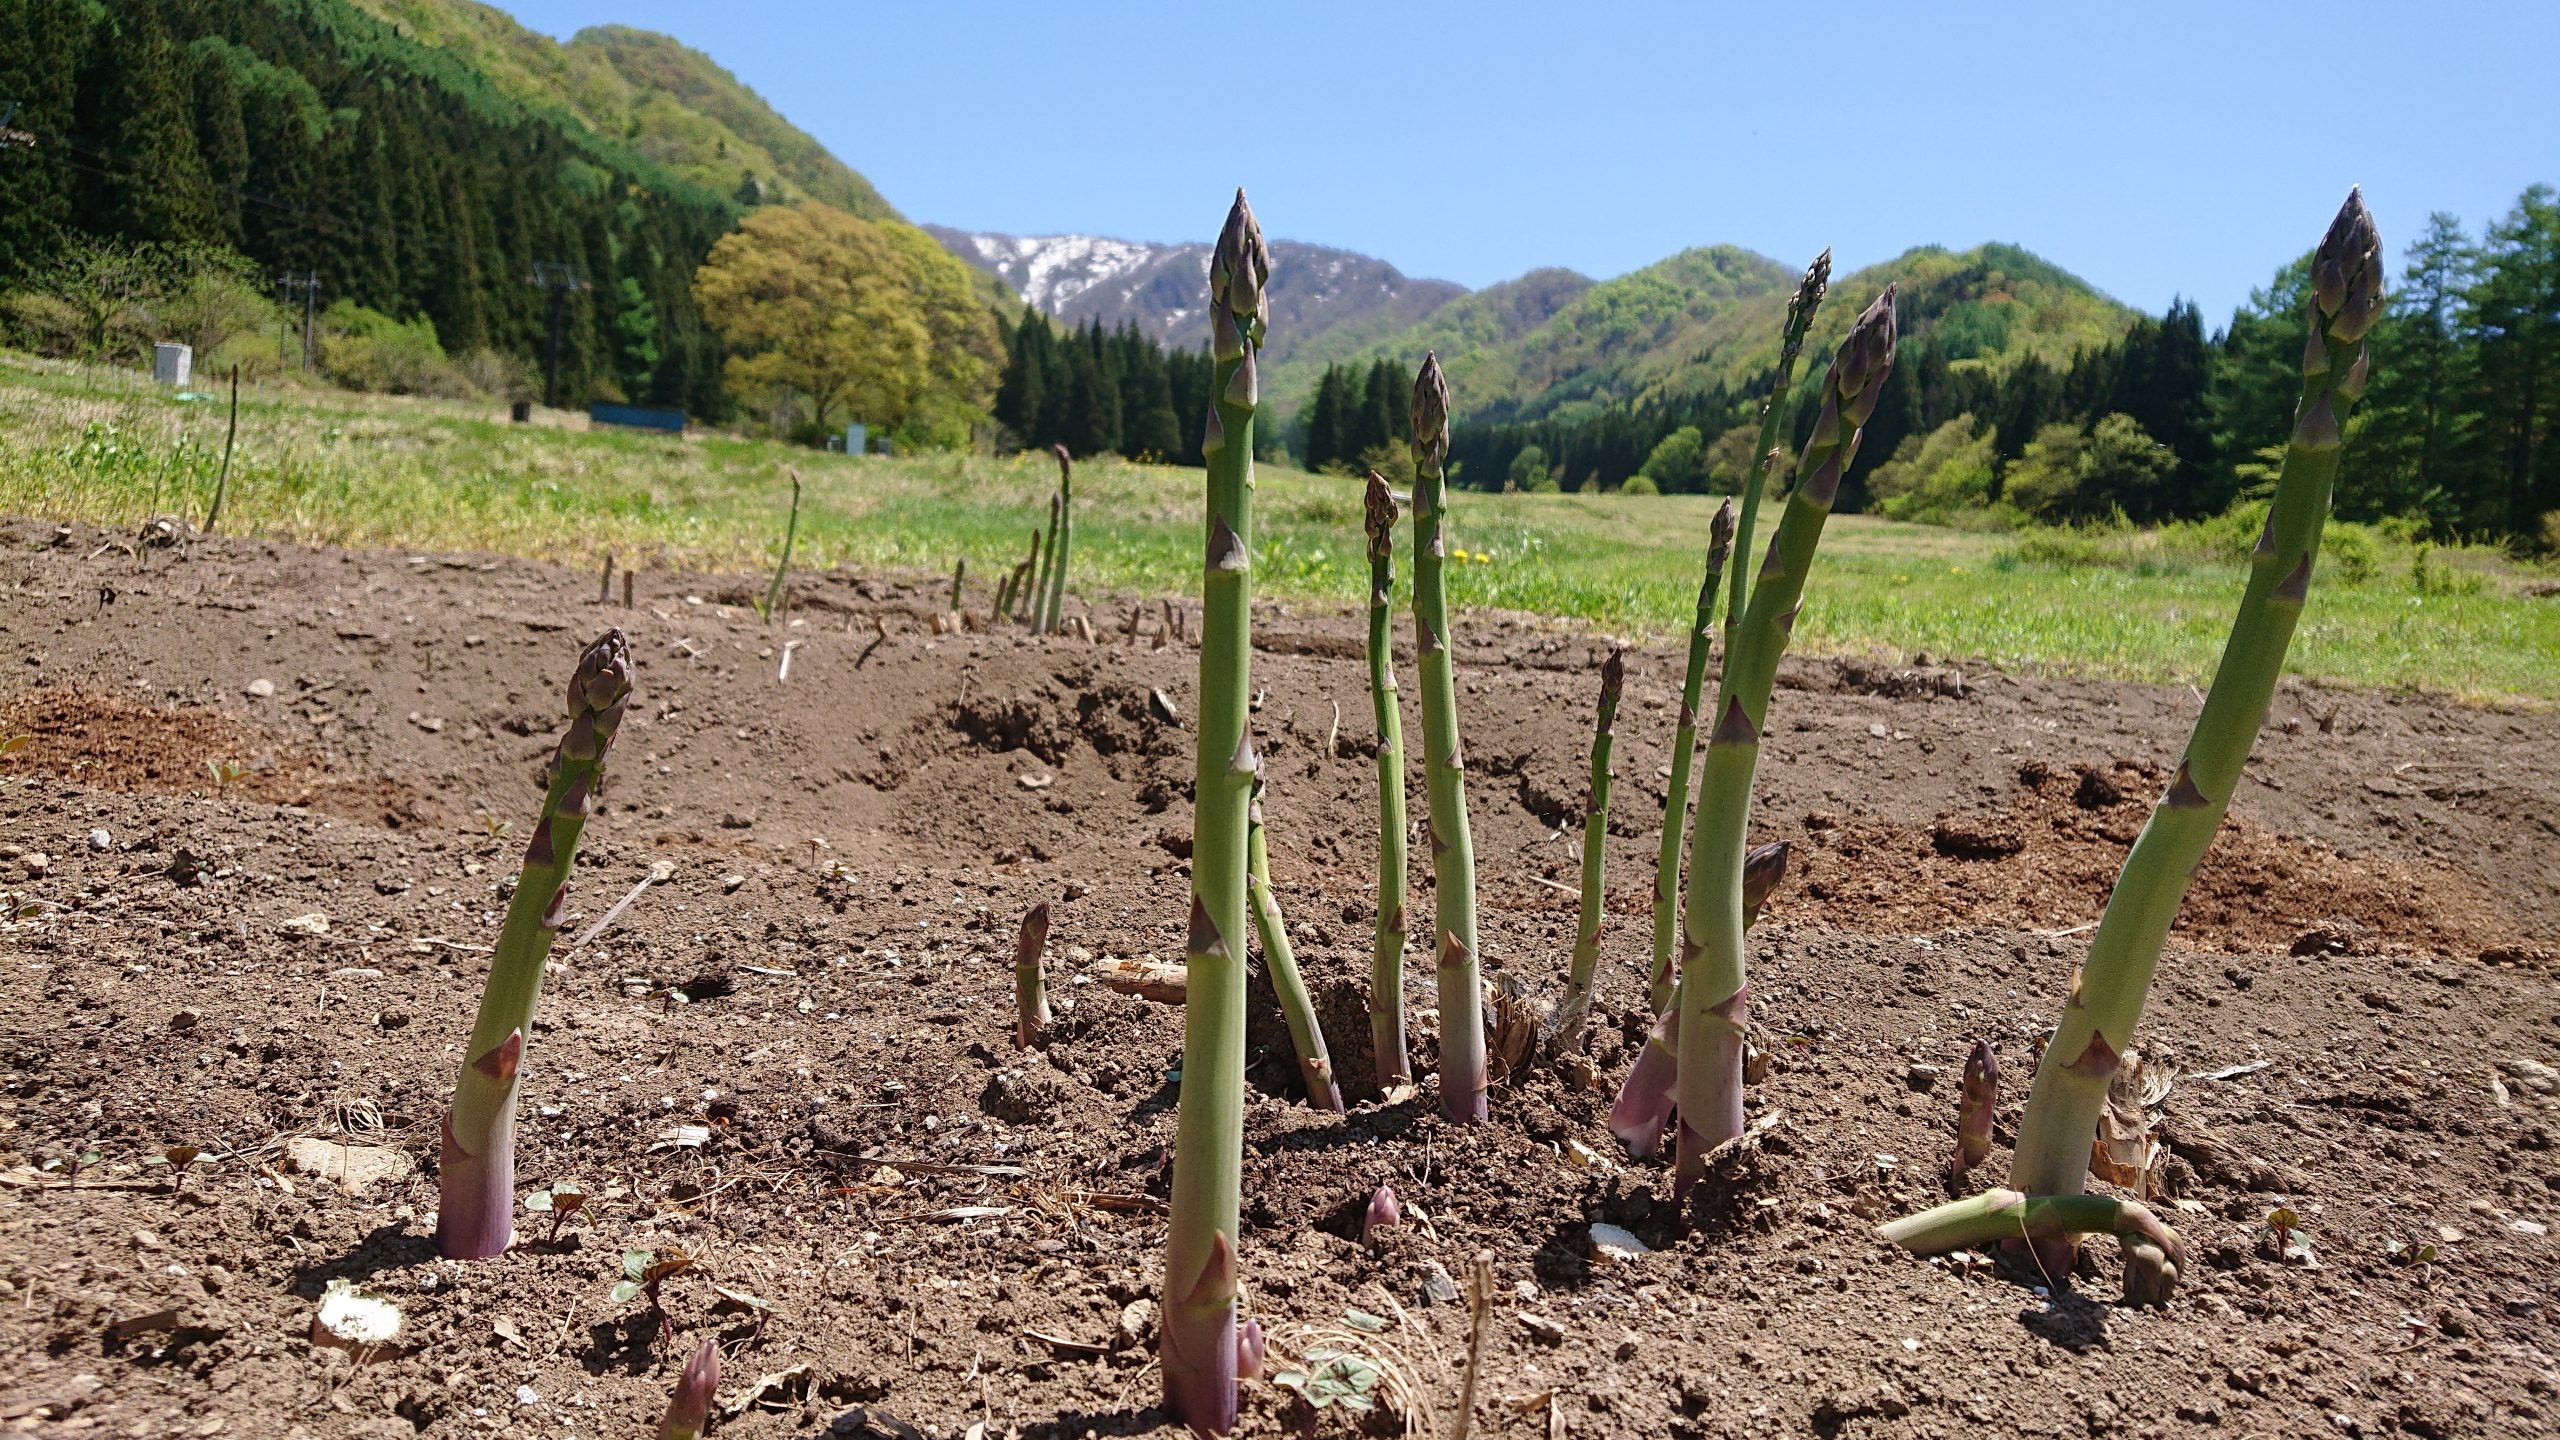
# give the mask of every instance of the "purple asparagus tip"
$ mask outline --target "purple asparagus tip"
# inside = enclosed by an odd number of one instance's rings
[[[1377,1188],[1367,1205],[1363,1221],[1362,1237],[1364,1242],[1373,1246],[1377,1244],[1379,1231],[1401,1224],[1401,1210],[1392,1188],[1383,1184]]]
[[[716,1339],[706,1337],[683,1367],[670,1404],[659,1430],[660,1440],[695,1440],[706,1424],[719,1379],[719,1359]]]

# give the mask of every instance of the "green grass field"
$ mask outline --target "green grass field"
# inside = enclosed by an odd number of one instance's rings
[[[585,565],[612,549],[629,564],[769,569],[780,547],[791,467],[808,481],[796,563],[948,569],[961,556],[981,583],[1021,559],[1056,479],[1052,461],[1032,456],[843,457],[722,436],[668,437],[511,425],[494,409],[291,389],[245,394],[224,531],[316,544],[510,553]],[[1846,515],[1831,522],[1795,641],[1798,651],[1942,656],[2031,670],[2191,683],[2207,679],[2242,585],[2240,564],[2136,535],[2063,547]],[[2551,576],[2479,549],[2418,551],[2384,542],[2355,567],[2325,563],[2294,650],[2294,671],[2324,683],[2423,690],[2488,701],[2560,701],[2560,600],[2530,594]],[[174,399],[144,383],[0,352],[0,511],[128,528],[162,510],[201,520],[223,444],[224,405]],[[1453,603],[1577,618],[1632,637],[1677,633],[1693,609],[1711,498],[1457,494],[1452,533],[1475,562],[1453,568]],[[1197,588],[1200,538],[1197,473],[1110,461],[1079,466],[1074,578],[1079,587],[1174,593]],[[1257,584],[1265,598],[1357,605],[1365,590],[1357,481],[1264,466],[1258,487]]]

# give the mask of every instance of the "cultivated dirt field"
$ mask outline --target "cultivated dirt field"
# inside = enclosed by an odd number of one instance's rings
[[[46,1435],[650,1435],[684,1352],[717,1334],[736,1437],[1155,1434],[1154,1319],[1181,1015],[1082,978],[1104,959],[1179,958],[1196,655],[1121,634],[1122,604],[1092,604],[1104,643],[932,632],[944,581],[841,573],[799,579],[789,627],[757,623],[754,578],[642,574],[635,608],[595,604],[596,577],[528,563],[215,541],[140,570],[97,532],[0,521],[0,737],[32,737],[0,762],[0,1073],[0,1427]],[[1368,1415],[1249,1385],[1245,1434],[1449,1434],[1469,1327],[1442,1280],[1490,1249],[1497,1278],[1476,1433],[1501,1436],[2520,1435],[2560,1429],[2559,1129],[2560,717],[2287,686],[2161,967],[2140,1045],[2181,1076],[2165,1103],[2164,1209],[2199,1262],[2166,1313],[2122,1308],[2112,1245],[2054,1297],[2036,1276],[1901,1255],[1870,1227],[1942,1198],[1957,1069],[1973,1037],[1993,1037],[2009,1076],[2001,1141],[2116,866],[2173,764],[2198,699],[2191,690],[1951,671],[1933,663],[1790,661],[1773,705],[1755,838],[1796,841],[1797,867],[1754,936],[1754,1002],[1774,1064],[1749,1101],[1765,1129],[1723,1163],[1684,1222],[1662,1163],[1628,1161],[1602,1121],[1641,1021],[1647,897],[1679,657],[1637,652],[1620,723],[1596,1091],[1541,1067],[1502,1080],[1487,1127],[1448,1127],[1435,1094],[1378,1096],[1360,1018],[1374,900],[1374,778],[1358,616],[1267,612],[1256,627],[1275,880],[1355,1106],[1347,1119],[1306,1109],[1275,1013],[1259,1018],[1247,1122],[1243,1273],[1280,1367],[1331,1347],[1381,1362]],[[583,1181],[594,1201],[559,1232],[529,1215],[507,1257],[455,1265],[431,1247],[436,1134],[579,646],[609,623],[629,630],[641,667],[527,1055],[521,1182]],[[1473,614],[1457,633],[1487,961],[1535,1007],[1558,991],[1574,924],[1575,838],[1600,637],[1520,617]],[[1040,1050],[1013,1048],[1009,959],[1018,915],[1050,900],[1057,1022]],[[403,1307],[402,1341],[363,1364],[309,1341],[317,1301],[342,1277]],[[675,1336],[609,1293],[629,1249],[697,1257],[663,1289]],[[1388,1180],[1408,1217],[1375,1254],[1356,1242],[1361,1203]],[[591,945],[576,938],[658,865],[668,872]],[[1420,1061],[1433,1055],[1428,969],[1408,985]],[[2310,1258],[2282,1259],[2264,1218],[2295,1209]],[[1596,1258],[1592,1222],[1630,1229],[1652,1253]],[[204,1151],[181,1175],[144,1162],[176,1143]]]

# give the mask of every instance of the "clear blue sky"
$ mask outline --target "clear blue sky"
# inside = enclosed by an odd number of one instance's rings
[[[1018,233],[1075,231],[1149,240],[1212,239],[1232,186],[1247,185],[1269,234],[1370,252],[1413,274],[1480,286],[1547,264],[1606,278],[1699,243],[1734,242],[1796,264],[1830,243],[1848,270],[1922,243],[2018,242],[2146,310],[2189,294],[2214,326],[2281,262],[2312,245],[2350,183],[2362,183],[2390,245],[2445,209],[2474,231],[2533,181],[2560,182],[2560,0],[2295,3],[1608,4],[1188,3],[822,3],[818,0],[499,0],[528,26],[560,37],[608,21],[664,31],[713,56],[869,179],[911,219]]]

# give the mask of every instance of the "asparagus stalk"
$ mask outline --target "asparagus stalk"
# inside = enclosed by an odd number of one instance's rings
[[[1486,1050],[1478,951],[1473,854],[1464,793],[1463,753],[1458,729],[1445,583],[1449,387],[1432,351],[1415,380],[1410,416],[1416,475],[1412,490],[1415,543],[1414,610],[1424,729],[1428,837],[1434,872],[1434,949],[1439,1005],[1443,1113],[1454,1123],[1480,1122],[1488,1118]]]
[[[2001,1074],[1995,1051],[1988,1039],[1976,1039],[1963,1070],[1959,1100],[1956,1150],[1949,1164],[1950,1176],[1959,1181],[1974,1167],[1985,1161],[1991,1150]]]
[[[1265,960],[1296,1052],[1309,1103],[1314,1107],[1340,1113],[1344,1107],[1322,1031],[1294,956],[1269,880],[1266,831],[1262,813],[1263,776],[1257,763],[1249,812],[1248,849],[1248,890],[1254,922],[1261,938]]]
[[[962,608],[963,590],[967,569],[966,557],[964,556],[955,560],[947,609],[954,615],[960,614]]]
[[[1745,484],[1735,537],[1736,552],[1748,559],[1759,505],[1771,473],[1784,455],[1777,437],[1784,420],[1793,372],[1814,314],[1825,297],[1831,266],[1831,251],[1827,246],[1803,274],[1782,326],[1781,352],[1770,393],[1764,401],[1753,469]],[[1727,666],[1731,666],[1732,630],[1744,618],[1750,585],[1757,583],[1747,575],[1747,566],[1734,566],[1729,577],[1730,595],[1726,608]]]
[[[1667,1005],[1661,1010],[1610,1112],[1609,1127],[1639,1159],[1653,1154],[1674,1108],[1678,1067],[1678,1010]],[[1768,897],[1783,879],[1790,851],[1786,841],[1757,846],[1746,856],[1744,870],[1745,927],[1756,924]]]
[[[1068,559],[1071,552],[1072,528],[1071,457],[1063,443],[1052,446],[1061,472],[1051,541],[1048,583],[1038,628],[1043,634],[1055,630],[1062,621]]]
[[[1742,1133],[1743,1040],[1748,1004],[1744,949],[1744,866],[1752,782],[1772,684],[1832,504],[1895,357],[1895,290],[1888,285],[1843,339],[1823,384],[1821,410],[1800,462],[1800,476],[1739,619],[1728,613],[1729,636],[1692,834],[1678,995],[1679,1025],[1677,1194],[1685,1195],[1701,1175],[1707,1152]]]
[[[1721,580],[1736,530],[1736,510],[1729,497],[1711,519],[1707,561],[1689,641],[1682,697],[1675,730],[1653,896],[1652,969],[1648,1011],[1658,1014],[1670,1004],[1675,973],[1673,959],[1683,854],[1681,843],[1687,827],[1697,716]]]
[[[684,1366],[668,1409],[659,1427],[659,1440],[697,1440],[708,1421],[710,1407],[717,1389],[719,1374],[718,1346],[716,1337],[705,1337]]]
[[[1624,650],[1615,648],[1603,663],[1582,835],[1581,896],[1576,940],[1572,953],[1567,991],[1560,1010],[1554,1045],[1558,1055],[1579,1049],[1589,1010],[1603,924],[1607,804],[1612,776],[1610,765],[1614,736],[1614,722],[1624,683]]]
[[[1052,1020],[1041,966],[1050,926],[1049,903],[1041,900],[1027,911],[1019,928],[1015,961],[1015,993],[1017,1013],[1017,1048],[1029,1049]]]
[[[2314,256],[2303,391],[2296,422],[2233,628],[2176,776],[2128,855],[2080,971],[2074,976],[2060,1023],[2033,1080],[2013,1160],[2011,1186],[2036,1197],[2076,1195],[2083,1189],[2091,1144],[2109,1080],[2132,1039],[2167,932],[2226,810],[2265,714],[2305,601],[2341,455],[2343,428],[2368,379],[2367,334],[2381,310],[2382,263],[2376,231],[2359,193],[2351,191]]]
[[[566,692],[570,723],[555,751],[545,800],[505,916],[440,1143],[438,1250],[449,1259],[478,1259],[500,1255],[512,1240],[514,1118],[525,1037],[531,1027],[545,965],[566,907],[566,888],[580,836],[594,801],[602,763],[628,703],[634,675],[631,654],[623,632],[615,627],[586,649]]]
[[[1881,1235],[1921,1256],[2001,1242],[2021,1243],[2041,1258],[2058,1255],[2068,1262],[2079,1233],[2106,1233],[2116,1236],[2123,1252],[2127,1303],[2165,1306],[2179,1277],[2189,1265],[2181,1237],[2139,1201],[2081,1194],[2030,1196],[2012,1189],[1996,1188],[1878,1227]],[[2068,1277],[2070,1270],[2047,1267],[2048,1279],[2058,1282]]]
[[[1166,1406],[1172,1417],[1199,1432],[1225,1435],[1236,1424],[1238,1372],[1254,1332],[1239,1333],[1237,1263],[1245,1027],[1244,959],[1250,789],[1256,766],[1249,735],[1253,429],[1258,399],[1257,356],[1268,320],[1269,250],[1240,190],[1213,253],[1211,269],[1213,384],[1202,446],[1207,468],[1192,897],[1186,953],[1183,1066],[1168,1229],[1161,1348]]]
[[[1365,508],[1365,531],[1370,574],[1367,653],[1376,730],[1380,829],[1378,896],[1369,1009],[1376,1074],[1382,1091],[1410,1082],[1411,1072],[1404,1024],[1403,969],[1407,940],[1407,824],[1399,694],[1392,657],[1391,622],[1393,531],[1398,511],[1384,476],[1369,470]]]
[[[796,536],[796,528],[803,488],[801,478],[795,470],[790,473],[792,488],[792,502],[787,523],[785,542],[780,559],[766,595],[762,618],[765,624],[771,624],[778,616],[786,595],[787,577]]]
[[[1061,496],[1054,492],[1049,501],[1049,516],[1045,546],[1035,537],[1035,562],[1028,593],[1022,599],[1022,607],[1034,634],[1046,633],[1046,605],[1050,572],[1054,566],[1062,509]]]

